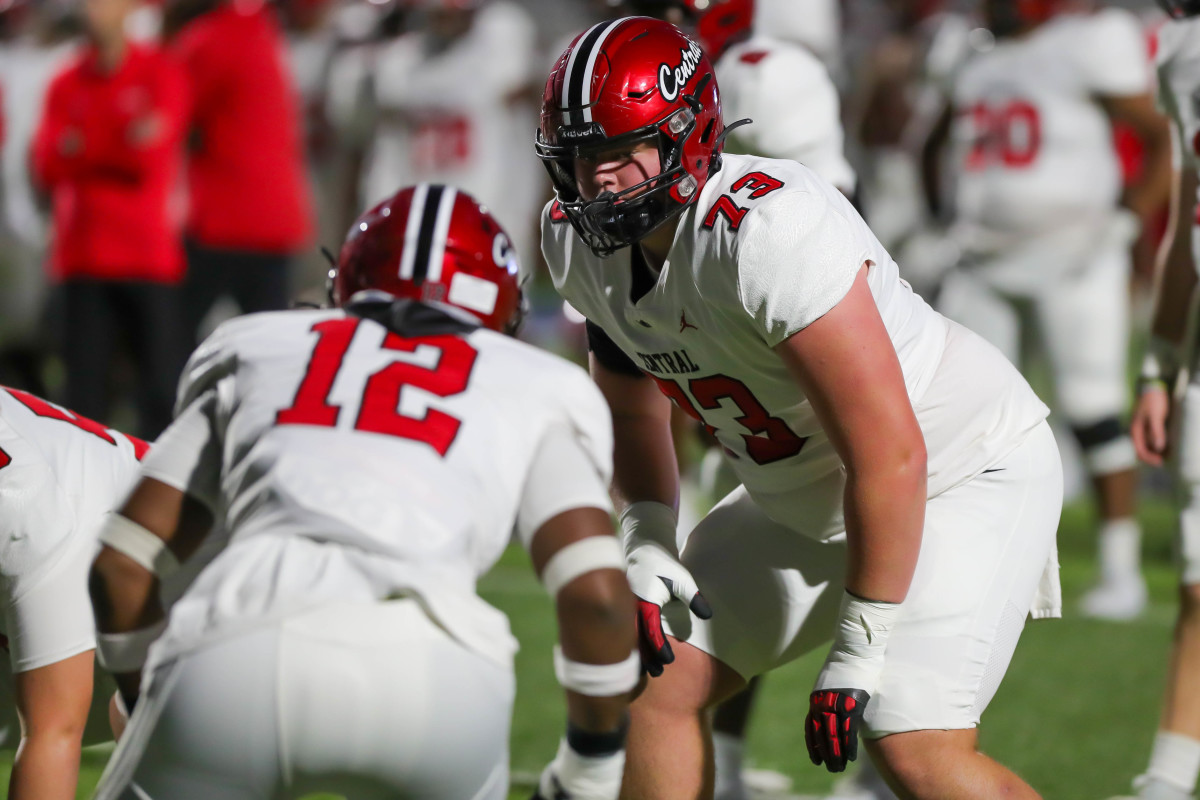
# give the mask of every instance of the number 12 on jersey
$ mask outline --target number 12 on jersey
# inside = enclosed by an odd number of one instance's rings
[[[443,398],[459,394],[466,390],[478,352],[468,343],[456,335],[404,337],[389,332],[380,346],[383,350],[414,353],[422,345],[440,350],[436,366],[429,368],[407,362],[394,362],[365,378],[354,430],[398,437],[425,443],[444,457],[456,438],[462,420],[430,407],[421,418],[399,413],[400,394],[405,386],[411,386]],[[318,339],[292,405],[276,414],[276,425],[304,425],[336,427],[342,408],[329,402],[329,396],[361,320],[347,318],[323,320],[311,326]]]

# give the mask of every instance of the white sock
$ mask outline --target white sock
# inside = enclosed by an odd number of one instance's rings
[[[745,743],[743,739],[734,735],[718,731],[713,731],[713,740],[716,772],[715,781],[718,792],[741,785],[741,773],[744,759]]]
[[[1104,521],[1100,528],[1098,540],[1098,554],[1102,581],[1136,576],[1140,577],[1140,560],[1141,530],[1137,519],[1130,517]]]
[[[1197,775],[1200,771],[1200,741],[1189,737],[1160,730],[1156,735],[1146,776],[1150,781],[1156,781],[1178,788],[1186,795],[1191,794],[1196,787]]]

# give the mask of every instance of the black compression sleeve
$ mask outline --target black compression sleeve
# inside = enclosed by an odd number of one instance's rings
[[[599,363],[612,372],[633,377],[643,377],[644,373],[626,353],[598,326],[589,320],[585,322],[589,349],[595,356]]]

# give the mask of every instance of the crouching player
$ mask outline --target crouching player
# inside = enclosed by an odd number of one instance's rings
[[[98,798],[267,800],[327,791],[355,798],[416,797],[456,800],[506,797],[515,645],[504,616],[475,595],[476,578],[498,560],[515,526],[557,608],[561,645],[554,653],[556,674],[567,691],[568,730],[539,788],[545,798],[616,798],[621,782],[628,697],[639,677],[634,604],[610,521],[611,427],[604,400],[581,369],[506,336],[518,321],[521,302],[513,247],[496,221],[469,196],[450,187],[422,184],[389,198],[357,220],[341,252],[333,283],[334,309],[258,313],[225,324],[193,354],[181,382],[176,419],[147,460],[130,500],[107,522],[91,577],[102,658],[116,674],[126,705],[137,709],[96,794]],[[163,618],[155,587],[204,540],[214,523],[229,532],[229,542]]]
[[[95,552],[97,528],[133,482],[145,444],[20,390],[0,387],[0,634],[7,664],[0,666],[0,748],[17,750],[6,796],[13,800],[74,800],[82,745],[110,741],[109,700],[114,695],[110,680],[101,684],[93,670],[96,641],[85,576]]]

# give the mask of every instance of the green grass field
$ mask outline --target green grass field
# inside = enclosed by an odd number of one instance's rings
[[[1070,605],[1089,583],[1093,574],[1090,512],[1081,504],[1066,509],[1059,540],[1068,610],[1066,620],[1040,622],[1027,627],[1007,677],[982,723],[983,747],[1023,775],[1050,800],[1098,800],[1128,790],[1130,779],[1144,768],[1155,726],[1175,601],[1175,576],[1169,557],[1174,522],[1166,502],[1150,500],[1141,514],[1146,531],[1145,557],[1153,604],[1142,620],[1127,624],[1104,624],[1077,619]],[[517,658],[518,696],[512,734],[512,766],[515,773],[536,773],[554,752],[563,722],[563,706],[548,657],[555,637],[551,603],[534,580],[523,552],[511,549],[481,584],[482,595],[508,613],[523,648]],[[796,792],[817,793],[830,789],[833,777],[808,763],[800,730],[811,682],[823,656],[816,655],[774,673],[766,683],[748,745],[752,765],[780,771],[793,778]],[[89,798],[109,753],[99,747],[86,753],[78,797]],[[516,786],[510,798],[529,798],[529,787]],[[3,766],[0,786],[7,786],[7,766]]]

